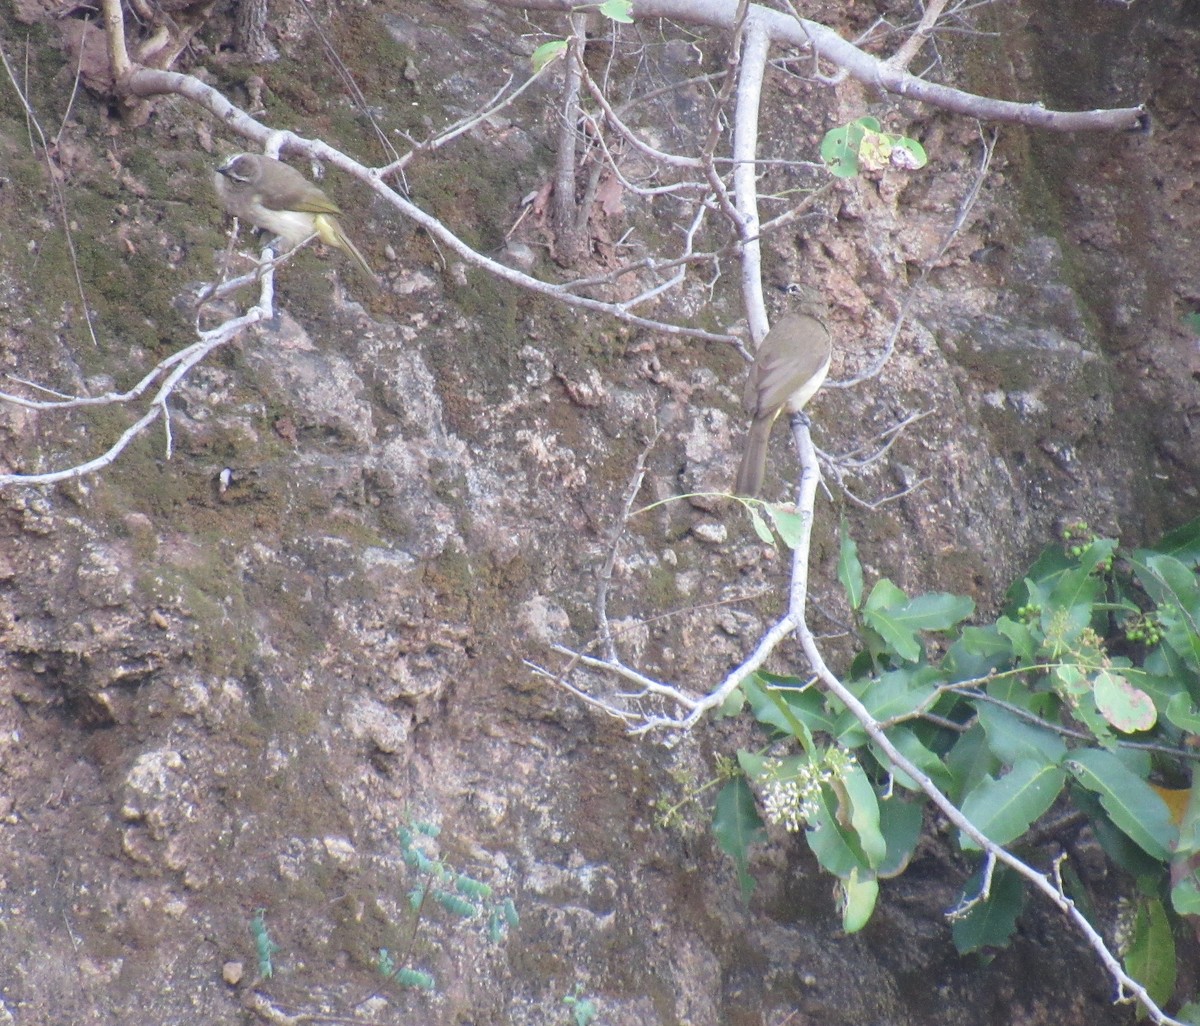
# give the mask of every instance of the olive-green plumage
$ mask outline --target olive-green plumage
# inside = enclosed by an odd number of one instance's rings
[[[226,211],[280,237],[291,249],[315,235],[325,244],[341,250],[351,257],[365,282],[376,292],[379,286],[372,269],[342,228],[337,218],[341,211],[322,190],[291,166],[273,158],[258,154],[244,153],[231,157],[213,174],[214,186]]]
[[[735,486],[735,495],[755,497],[763,485],[770,432],[776,418],[785,409],[793,413],[800,412],[820,387],[828,373],[832,352],[830,332],[820,318],[815,304],[805,304],[799,311],[786,314],[778,320],[766,335],[755,356],[744,391],[743,403],[752,420]]]

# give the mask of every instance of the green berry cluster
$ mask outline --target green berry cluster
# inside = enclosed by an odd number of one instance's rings
[[[1085,521],[1077,521],[1064,526],[1061,533],[1064,544],[1067,548],[1068,553],[1074,557],[1080,556],[1092,542],[1096,540],[1096,536]]]
[[[1163,639],[1163,629],[1156,613],[1152,611],[1130,618],[1125,627],[1125,636],[1130,641],[1143,643],[1148,646],[1157,645]]]

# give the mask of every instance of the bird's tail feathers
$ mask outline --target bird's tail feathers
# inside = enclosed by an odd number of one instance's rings
[[[374,293],[380,292],[380,285],[371,267],[356,246],[342,228],[340,222],[334,217],[320,214],[316,219],[319,233],[323,242],[341,249],[351,257],[360,275]]]

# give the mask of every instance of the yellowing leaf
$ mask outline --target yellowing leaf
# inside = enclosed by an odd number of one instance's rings
[[[1157,719],[1157,714],[1151,697],[1133,685],[1122,675],[1103,669],[1096,675],[1093,694],[1097,707],[1107,722],[1117,729],[1125,733],[1148,730],[1153,727]]]

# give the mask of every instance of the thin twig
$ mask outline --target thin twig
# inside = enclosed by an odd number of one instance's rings
[[[50,154],[50,147],[36,114],[19,85],[1,44],[0,46],[0,60],[26,114],[27,122],[34,128],[41,143],[42,154],[46,164],[49,181],[55,197],[55,204],[61,221],[84,318],[93,346],[99,346],[95,332],[90,309],[80,271],[65,196]]]

